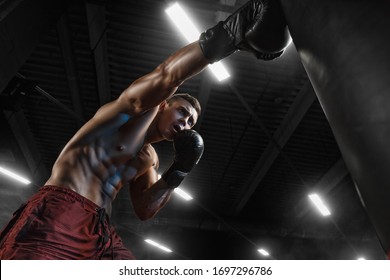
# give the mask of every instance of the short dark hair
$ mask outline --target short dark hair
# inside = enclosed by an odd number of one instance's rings
[[[177,93],[173,95],[166,100],[167,103],[170,104],[176,100],[180,98],[184,99],[192,105],[198,114],[199,116],[201,113],[201,106],[198,100],[194,97],[186,93]]]

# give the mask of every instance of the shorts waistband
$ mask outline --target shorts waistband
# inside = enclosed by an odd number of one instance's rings
[[[104,209],[85,197],[74,191],[70,189],[62,187],[51,185],[46,185],[42,187],[41,187],[39,191],[41,193],[59,192],[64,194],[83,204],[85,209],[86,208],[91,211],[98,212],[100,211],[98,210]]]

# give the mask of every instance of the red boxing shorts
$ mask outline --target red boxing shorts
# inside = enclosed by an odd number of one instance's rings
[[[135,259],[132,253],[124,247],[122,241],[109,221],[109,217],[105,213],[105,209],[97,206],[96,204],[70,189],[52,186],[45,186],[25,204],[16,211],[13,217],[0,234],[0,259],[32,259],[36,260],[63,259]]]

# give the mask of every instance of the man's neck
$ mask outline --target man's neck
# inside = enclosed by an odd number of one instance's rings
[[[150,144],[158,142],[165,140],[165,139],[161,134],[157,128],[156,122],[154,120],[151,125],[149,127],[145,137],[144,143],[146,144]]]

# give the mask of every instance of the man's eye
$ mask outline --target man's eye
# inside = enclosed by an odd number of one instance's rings
[[[188,113],[188,111],[186,109],[182,108],[180,108],[179,111],[180,113],[186,116]]]

